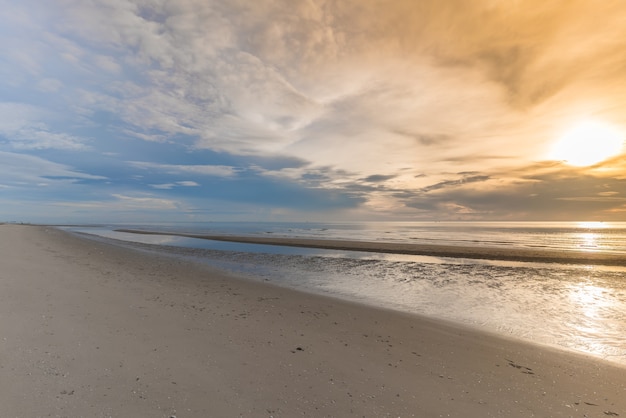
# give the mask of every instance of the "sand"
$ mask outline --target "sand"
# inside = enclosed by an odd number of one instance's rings
[[[199,263],[90,240],[47,227],[0,225],[0,416],[5,417],[299,417],[593,417],[626,416],[626,369],[598,359],[503,338],[445,322],[374,308],[225,275]]]
[[[423,255],[428,256],[496,260],[522,262],[557,263],[572,264],[588,264],[612,266],[626,266],[626,259],[625,254],[577,250],[557,251],[544,248],[519,248],[511,249],[500,247],[478,246],[457,246],[430,244],[419,244],[399,242],[386,242],[354,241],[331,239],[294,238],[282,237],[213,235],[165,232],[129,229],[117,229],[121,232],[150,235],[168,235],[211,240],[258,244],[356,251],[374,252],[396,254]]]

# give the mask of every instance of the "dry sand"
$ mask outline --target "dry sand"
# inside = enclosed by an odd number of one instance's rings
[[[10,225],[0,225],[0,416],[5,417],[292,417],[301,416],[324,417],[590,417],[626,416],[626,369],[592,358],[510,340],[442,322],[359,305],[228,276],[187,260],[131,250],[66,234],[53,228]]]

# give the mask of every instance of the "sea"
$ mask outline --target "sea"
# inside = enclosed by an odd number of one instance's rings
[[[626,222],[298,222],[211,222],[138,225],[86,225],[63,228],[98,240],[115,240],[118,244],[160,253],[192,258],[229,273],[275,284],[395,310],[442,319],[514,338],[588,354],[626,366],[626,267],[614,266],[499,261],[305,248],[217,241],[168,235],[173,233],[236,236],[305,238],[463,246],[476,246],[511,250],[528,249],[568,252],[577,251],[608,253],[626,259]],[[122,228],[161,232],[157,235],[144,235],[115,231]]]

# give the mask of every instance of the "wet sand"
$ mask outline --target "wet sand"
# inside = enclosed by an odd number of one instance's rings
[[[587,251],[555,251],[542,248],[533,249],[529,248],[519,248],[511,249],[495,247],[473,246],[454,246],[423,244],[358,241],[327,239],[319,239],[274,237],[240,236],[195,234],[164,232],[129,229],[118,229],[115,231],[130,233],[150,235],[167,235],[221,241],[273,245],[354,251],[376,252],[380,253],[401,254],[459,258],[482,259],[508,261],[573,264],[586,264],[616,266],[626,266],[626,257],[622,254],[615,254]]]
[[[68,416],[233,417],[363,417],[586,417],[626,416],[626,369],[597,359],[503,338],[441,321],[374,308],[230,276],[191,261],[94,241],[48,227],[0,225],[0,408],[6,417]]]

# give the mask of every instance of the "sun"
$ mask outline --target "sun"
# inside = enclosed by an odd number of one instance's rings
[[[624,134],[616,127],[607,123],[588,120],[580,123],[567,130],[553,146],[549,155],[550,159],[562,161],[570,165],[577,166],[590,166],[617,155],[621,153],[624,145]]]

